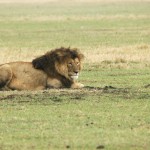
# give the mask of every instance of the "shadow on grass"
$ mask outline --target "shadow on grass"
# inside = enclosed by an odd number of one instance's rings
[[[146,92],[142,90],[145,88],[141,89],[122,88],[119,88],[111,86],[99,87],[85,86],[84,88],[80,89],[51,89],[40,91],[25,91],[27,92],[19,91],[11,91],[10,94],[7,90],[6,95],[4,92],[0,97],[0,101],[14,101],[18,103],[30,103],[35,102],[40,103],[45,101],[55,103],[60,103],[65,101],[76,100],[86,100],[88,96],[98,96],[102,97],[103,96],[108,95],[111,97],[121,97],[124,99],[145,99],[149,99],[150,97],[149,92]]]

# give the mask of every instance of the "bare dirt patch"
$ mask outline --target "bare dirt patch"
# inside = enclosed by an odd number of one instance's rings
[[[106,94],[122,95],[123,96],[130,93],[131,91],[131,89],[125,88],[119,88],[111,86],[99,87],[95,87],[87,86],[82,89],[52,89],[40,91],[0,91],[0,101],[7,100],[16,100],[20,102],[29,102],[30,100],[33,101],[33,100],[38,101],[38,99],[42,99],[40,101],[43,99],[50,99],[54,102],[61,102],[64,96],[65,97],[70,97],[71,101],[72,99],[79,100],[84,100],[86,96],[90,95],[96,95],[98,96]]]

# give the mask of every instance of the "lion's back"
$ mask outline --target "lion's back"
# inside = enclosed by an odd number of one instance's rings
[[[32,65],[32,63],[28,62],[11,62],[13,63],[8,63],[0,66],[1,70],[0,74],[1,78],[8,78],[7,76],[8,73],[12,75],[9,75],[9,80],[10,80],[7,86],[11,89],[16,89],[20,90],[25,89],[23,90],[38,89],[40,87],[45,88],[46,86],[46,82],[47,76],[43,71],[35,69]]]

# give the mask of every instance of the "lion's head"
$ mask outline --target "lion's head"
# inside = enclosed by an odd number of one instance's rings
[[[34,68],[44,70],[49,76],[54,77],[58,76],[56,77],[62,76],[70,80],[73,80],[78,78],[80,70],[81,70],[81,63],[84,57],[85,56],[81,53],[80,53],[78,49],[74,49],[61,47],[61,48],[56,49],[46,53],[46,54],[33,60],[32,63],[34,67]]]

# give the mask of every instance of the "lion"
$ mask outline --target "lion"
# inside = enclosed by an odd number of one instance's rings
[[[84,57],[84,56],[78,49],[74,48],[75,49],[61,47],[50,51],[43,55],[32,60],[32,62],[24,62],[20,61],[16,62],[12,62],[0,65],[0,89],[3,90],[42,90],[50,88],[80,88],[84,87],[84,85],[80,83],[77,82],[77,79],[81,70],[81,64]]]

